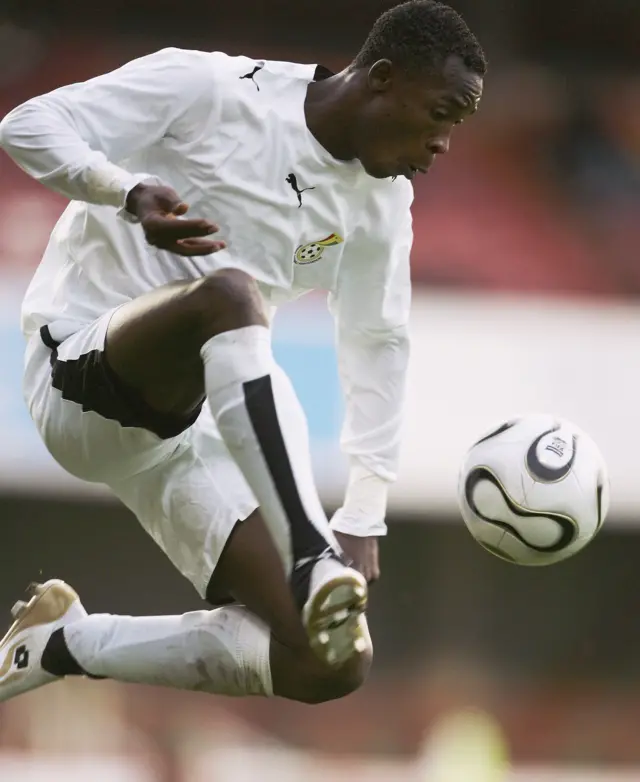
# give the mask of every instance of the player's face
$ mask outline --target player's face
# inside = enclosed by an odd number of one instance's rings
[[[483,78],[468,70],[459,58],[451,57],[445,63],[440,73],[420,80],[412,79],[395,69],[390,61],[382,61],[373,66],[368,75],[368,99],[361,115],[358,130],[358,156],[368,174],[377,178],[404,176],[412,180],[416,173],[428,171],[437,155],[448,151],[451,133],[454,127],[476,111],[482,94]]]

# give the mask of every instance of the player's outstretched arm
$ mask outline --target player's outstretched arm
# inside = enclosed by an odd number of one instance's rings
[[[24,171],[50,188],[71,199],[123,208],[129,193],[137,184],[150,179],[146,172],[132,173],[120,167],[118,162],[151,145],[169,132],[180,134],[187,125],[190,112],[197,111],[200,121],[217,113],[217,99],[210,54],[192,51],[166,49],[131,62],[117,70],[82,83],[69,85],[28,101],[10,112],[0,124],[0,145]]]
[[[380,234],[364,225],[351,237],[352,247],[348,248],[340,271],[338,287],[330,296],[330,308],[336,320],[339,368],[346,406],[341,444],[350,461],[350,473],[345,501],[332,520],[332,527],[344,547],[371,581],[378,575],[377,538],[386,534],[385,519],[389,487],[396,477],[399,451],[409,350],[408,325],[411,293],[409,263],[412,238],[410,205],[412,197],[410,186],[402,192],[403,183],[397,182],[391,206],[381,203],[369,215],[371,223],[380,227]]]

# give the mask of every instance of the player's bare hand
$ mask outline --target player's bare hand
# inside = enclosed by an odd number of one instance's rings
[[[218,231],[219,227],[205,219],[180,219],[188,210],[188,205],[184,203],[171,187],[140,184],[133,188],[128,195],[126,209],[138,218],[147,240],[151,245],[183,256],[201,256],[216,252],[226,247],[225,243],[209,238]]]
[[[353,566],[364,576],[368,583],[376,582],[380,577],[378,537],[359,537],[335,531],[335,535],[346,556],[353,561]]]

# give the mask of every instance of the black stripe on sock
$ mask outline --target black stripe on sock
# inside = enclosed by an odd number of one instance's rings
[[[245,403],[252,426],[288,521],[290,528],[294,563],[309,557],[318,557],[326,550],[329,544],[309,519],[305,511],[297,486],[278,419],[271,379],[268,375],[243,384]]]
[[[72,675],[77,675],[86,676],[93,679],[102,679],[106,677],[94,676],[83,669],[69,651],[62,627],[52,633],[43,652],[41,660],[41,667],[47,672],[55,676],[62,677]]]

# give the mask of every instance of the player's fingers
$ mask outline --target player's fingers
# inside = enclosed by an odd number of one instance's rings
[[[366,577],[368,584],[372,584],[378,581],[380,577],[380,573],[379,569],[372,569]]]
[[[177,216],[181,216],[187,213],[189,207],[185,202],[180,202],[171,209],[171,214]]]
[[[188,239],[196,237],[205,237],[213,234],[219,232],[219,227],[207,220],[203,219],[194,219],[192,220],[176,220],[171,223],[170,234],[177,239]]]
[[[193,237],[206,236],[219,232],[219,227],[210,221],[203,219],[182,219],[173,221],[165,229],[170,233],[172,237],[180,239],[188,239]]]
[[[380,571],[378,558],[377,554],[373,554],[371,560],[368,564],[367,569],[367,573],[364,575],[367,579],[368,583],[373,583],[377,581],[380,577]]]
[[[192,238],[177,240],[175,252],[181,255],[190,257],[208,255],[219,251],[225,249],[226,245],[225,241],[213,241],[204,239]]]
[[[180,220],[167,216],[152,216],[146,220],[143,227],[150,241],[155,244],[172,243],[178,240],[196,237],[204,237],[218,232],[219,227],[207,220],[203,219]]]

